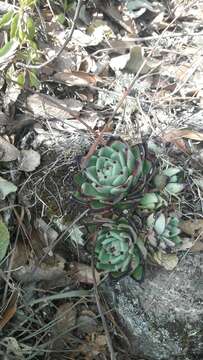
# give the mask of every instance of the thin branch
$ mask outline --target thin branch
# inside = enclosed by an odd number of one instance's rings
[[[45,66],[49,65],[49,64],[57,59],[63,51],[71,39],[74,31],[75,29],[76,23],[79,16],[80,11],[82,3],[82,0],[78,0],[77,6],[76,8],[74,17],[72,25],[69,33],[64,43],[57,53],[51,58],[43,63],[42,64],[34,65],[27,65],[23,63],[19,63],[21,62],[16,63],[16,66],[22,67],[28,69],[40,69],[44,67]]]

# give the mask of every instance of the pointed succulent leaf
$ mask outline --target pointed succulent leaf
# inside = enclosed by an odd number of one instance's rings
[[[142,171],[144,176],[148,175],[150,172],[152,168],[152,165],[150,161],[145,159],[143,162],[143,164]]]
[[[177,183],[178,181],[178,176],[176,175],[172,176],[170,179],[170,183]]]
[[[81,187],[84,182],[86,181],[86,177],[81,174],[82,173],[78,173],[74,175],[74,181],[77,185]]]
[[[142,198],[140,202],[140,204],[143,208],[147,208],[150,207],[151,209],[151,206],[155,206],[156,202],[157,204],[159,200],[157,194],[155,193],[146,193]]]
[[[171,194],[171,195],[180,193],[185,187],[185,185],[184,184],[174,183],[168,183],[165,188],[166,191]]]
[[[131,275],[132,278],[137,281],[142,281],[144,274],[144,269],[143,265],[139,265],[133,272]]]
[[[154,226],[155,222],[155,217],[153,213],[149,215],[147,219],[147,226],[152,227]]]
[[[164,170],[163,170],[162,174],[168,176],[168,177],[172,177],[172,176],[176,175],[181,172],[181,169],[177,167],[170,167],[168,168]]]
[[[130,172],[131,174],[134,168],[135,164],[135,162],[136,160],[134,155],[130,148],[129,148],[127,152],[126,151],[127,159],[127,167],[130,175]]]
[[[156,221],[155,220],[154,228],[158,235],[164,234],[163,233],[165,229],[166,221],[164,214],[160,214]]]

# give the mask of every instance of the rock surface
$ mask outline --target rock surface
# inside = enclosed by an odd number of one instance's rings
[[[113,284],[107,283],[104,288],[105,295],[110,307],[115,309],[118,322],[123,329],[130,343],[129,351],[133,356],[133,358],[141,357],[150,360],[199,360],[203,358],[203,280],[202,272],[203,266],[203,254],[194,254],[183,257],[176,269],[172,273],[160,268],[152,267],[147,269],[144,282],[140,284],[137,283],[129,277],[125,277],[118,282]]]

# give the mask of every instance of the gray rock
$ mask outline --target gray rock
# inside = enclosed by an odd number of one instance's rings
[[[140,356],[150,360],[199,360],[203,358],[203,299],[202,254],[196,254],[183,257],[176,269],[172,272],[168,272],[162,268],[152,267],[147,269],[145,279],[143,283],[139,284],[129,277],[125,277],[118,282],[113,284],[109,282],[105,284],[104,289],[105,294],[110,307],[115,309],[117,319],[126,334],[130,344],[129,351],[136,358]]]

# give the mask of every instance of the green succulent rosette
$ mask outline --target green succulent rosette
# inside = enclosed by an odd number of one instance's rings
[[[94,155],[92,155],[83,171],[75,176],[75,181],[79,188],[75,195],[77,199],[89,205],[94,209],[100,209],[118,204],[122,205],[123,202],[132,201],[133,196],[142,190],[145,184],[146,176],[150,173],[151,167],[151,163],[146,158],[144,146],[138,145],[131,147],[127,144],[121,141],[113,141],[112,143],[97,150]]]
[[[163,213],[159,214],[151,214],[147,219],[147,225],[149,230],[148,233],[148,243],[151,249],[157,250],[159,249],[165,252],[172,252],[176,246],[181,245],[182,241],[180,236],[181,230],[179,227],[179,219],[175,216],[170,216],[166,217]]]
[[[96,239],[95,253],[96,259],[96,268],[110,273],[112,277],[117,278],[129,273],[135,280],[140,281],[142,280],[144,273],[143,259],[145,258],[147,254],[144,245],[141,240],[138,239],[134,228],[120,219],[119,223],[104,224],[101,229],[98,233]]]

